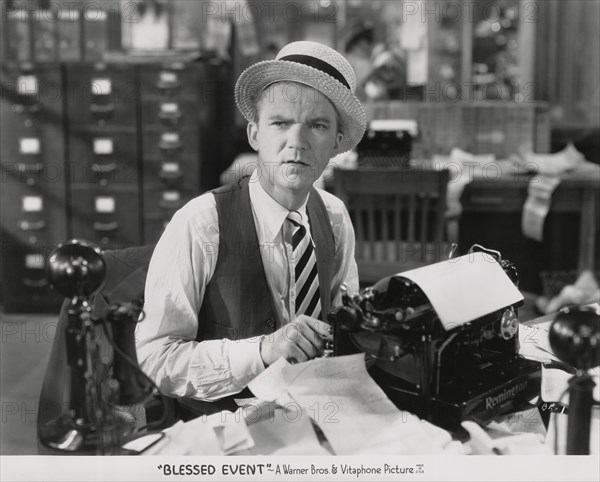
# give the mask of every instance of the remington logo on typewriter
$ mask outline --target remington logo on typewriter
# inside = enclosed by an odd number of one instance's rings
[[[486,404],[486,410],[491,409],[500,404],[517,396],[521,392],[526,391],[528,384],[527,382],[522,382],[510,388],[506,389],[497,395],[487,397],[485,402]]]

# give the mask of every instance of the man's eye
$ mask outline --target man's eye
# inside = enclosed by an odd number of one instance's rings
[[[272,125],[276,127],[285,127],[287,124],[287,122],[283,121],[276,121],[272,122]]]
[[[322,123],[314,123],[313,126],[313,128],[320,130],[324,130],[327,129],[327,125]]]

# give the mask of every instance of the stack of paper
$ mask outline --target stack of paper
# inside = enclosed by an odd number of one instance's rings
[[[335,454],[340,455],[375,453],[380,454],[417,454],[442,452],[451,441],[450,433],[421,420],[410,413],[398,410],[367,373],[363,354],[317,359],[304,363],[292,365],[281,359],[249,384],[249,388],[260,398],[266,400],[275,400],[281,405],[289,409],[295,405],[300,413],[306,413],[325,435]],[[290,423],[281,430],[295,431],[295,423]]]

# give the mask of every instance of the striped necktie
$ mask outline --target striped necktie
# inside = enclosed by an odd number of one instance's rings
[[[287,217],[292,226],[292,241],[294,268],[294,276],[296,288],[295,309],[295,315],[304,314],[318,319],[321,315],[321,305],[319,291],[319,285],[315,252],[310,234],[301,222],[302,218],[299,212],[294,211],[290,211]]]

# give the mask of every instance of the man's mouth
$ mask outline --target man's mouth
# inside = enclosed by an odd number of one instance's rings
[[[288,164],[297,165],[308,167],[310,165],[300,160],[287,160],[289,161],[285,161],[284,164]]]

